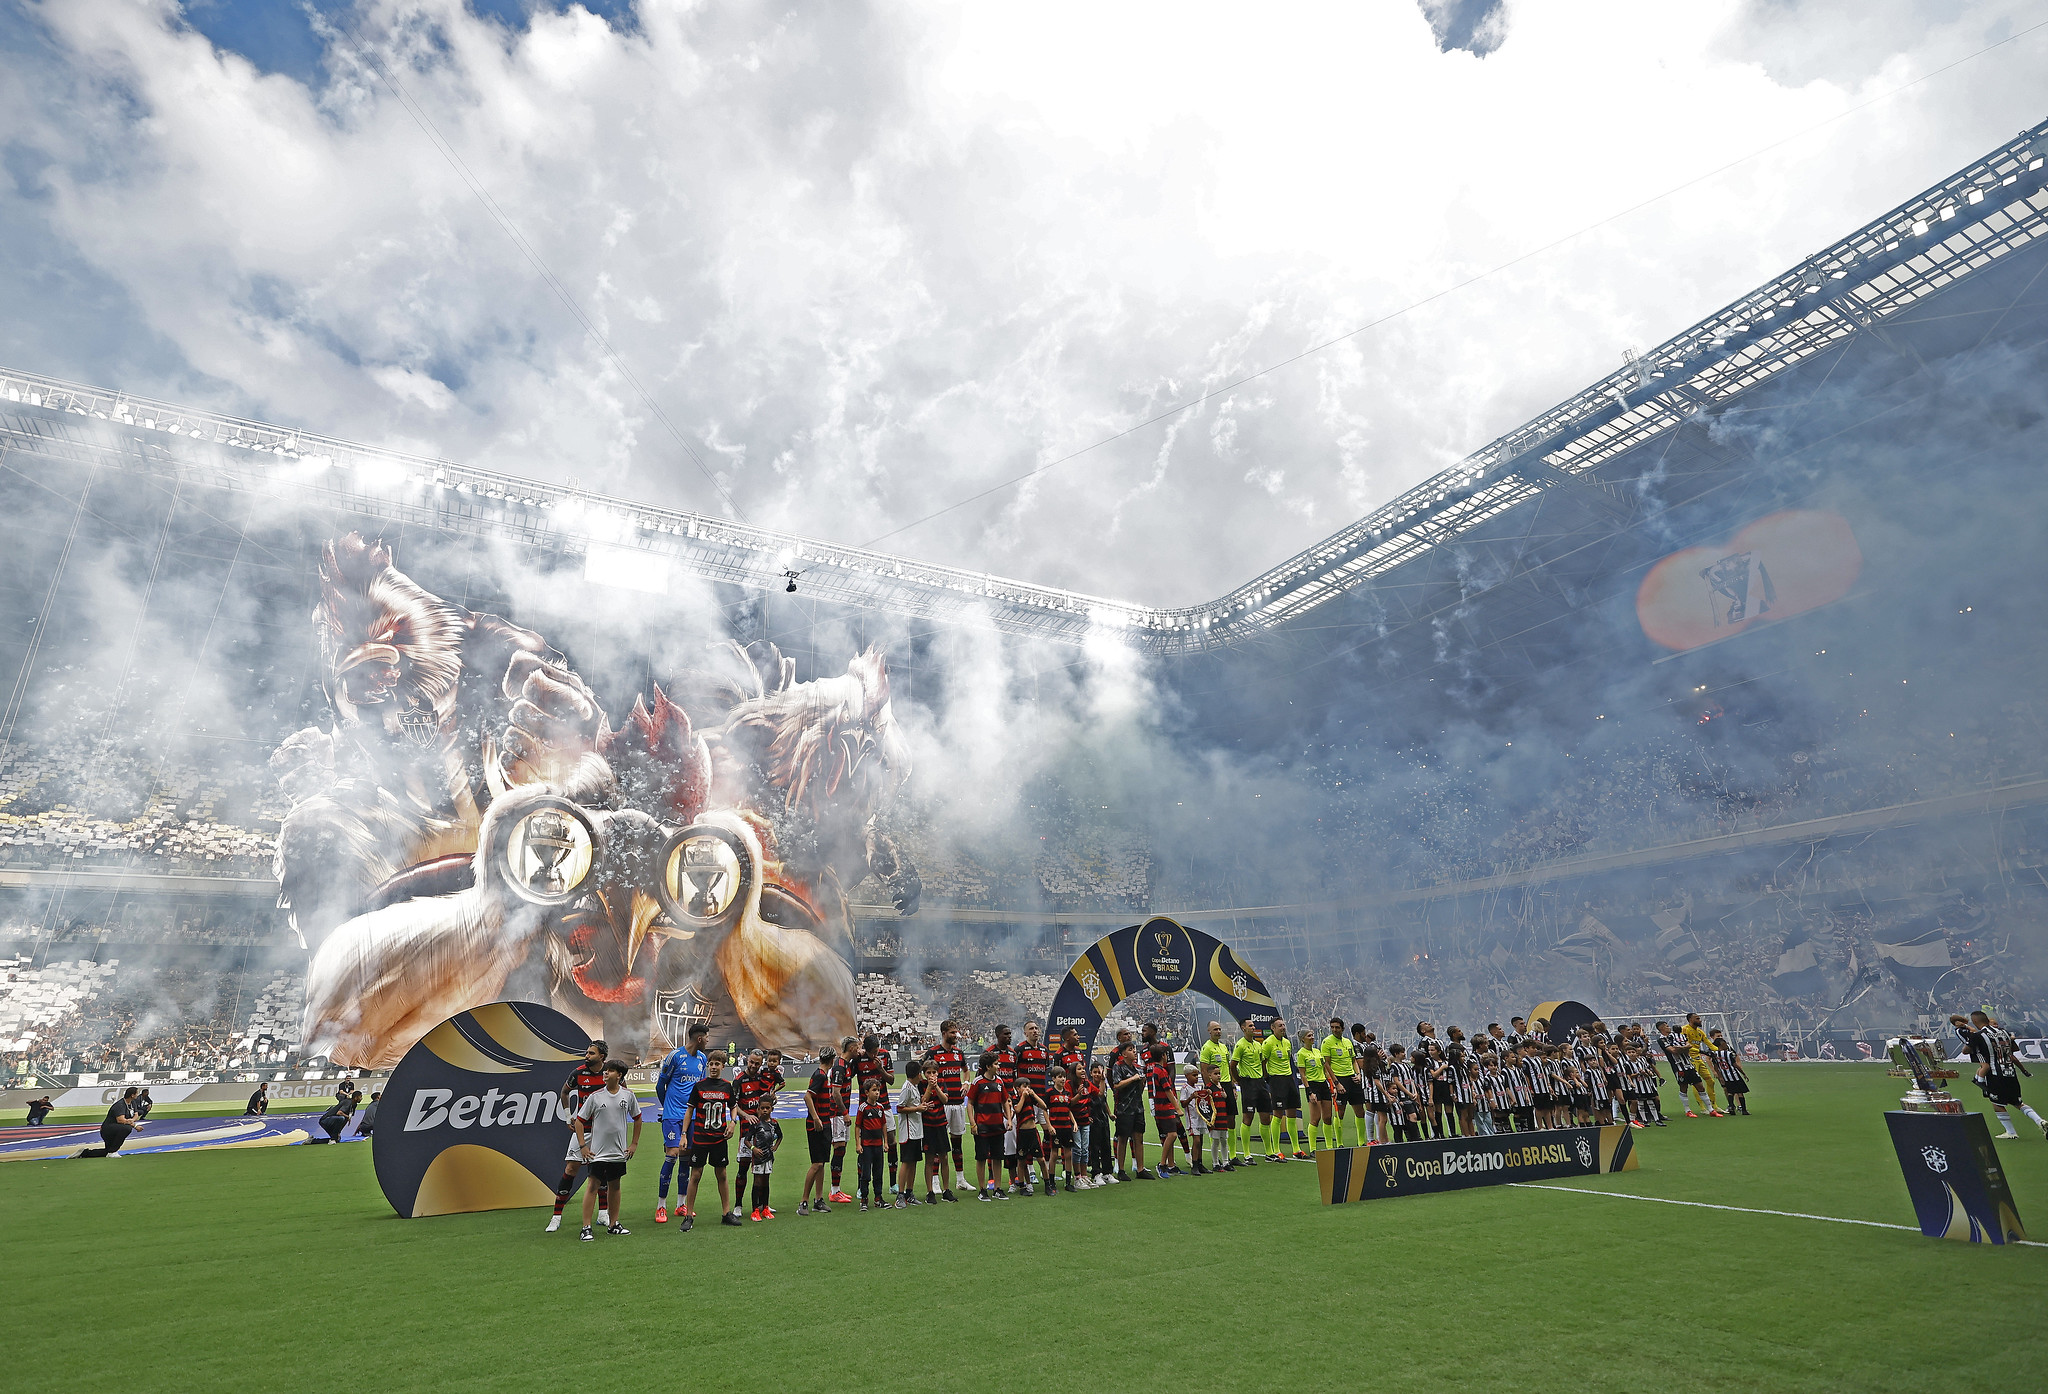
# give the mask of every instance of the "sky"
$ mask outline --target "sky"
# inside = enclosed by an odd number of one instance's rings
[[[2048,0],[1696,0],[1681,6],[1443,0],[1281,6],[602,3],[592,7],[514,0],[0,0],[0,363],[674,506],[1145,603],[1198,604],[1295,553],[2040,119]],[[1375,326],[1228,391],[1214,390],[1367,324]]]

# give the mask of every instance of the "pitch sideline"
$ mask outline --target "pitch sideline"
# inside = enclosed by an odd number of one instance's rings
[[[1919,1233],[1919,1227],[1849,1218],[1682,1200],[1534,1182],[1508,1182],[1510,1186],[1527,1189],[1540,1189],[1598,1196],[1607,1196],[1698,1208],[1820,1221],[1890,1229]],[[2008,1243],[2031,1247],[2048,1247],[2047,1241],[2012,1240]]]

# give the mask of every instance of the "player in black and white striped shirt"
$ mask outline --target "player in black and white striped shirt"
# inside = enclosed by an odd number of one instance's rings
[[[1976,1083],[1993,1106],[1996,1115],[2004,1130],[2001,1137],[2017,1138],[2008,1110],[2016,1106],[2048,1136],[2048,1122],[2021,1098],[2019,1078],[2027,1070],[2018,1061],[2013,1036],[1994,1023],[1985,1011],[1971,1012],[1967,1021],[1961,1016],[1950,1017],[1976,1067]]]

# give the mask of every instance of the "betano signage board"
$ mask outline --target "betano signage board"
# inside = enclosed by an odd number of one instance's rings
[[[571,1137],[569,1113],[561,1106],[560,1093],[588,1043],[587,1034],[564,1014],[531,1002],[495,1002],[457,1015],[435,1027],[406,1053],[385,1087],[372,1147],[378,1183],[399,1215],[412,1217],[551,1204]]]

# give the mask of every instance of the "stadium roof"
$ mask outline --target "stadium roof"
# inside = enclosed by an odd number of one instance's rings
[[[595,553],[612,574],[675,568],[713,581],[766,590],[796,568],[813,599],[1078,644],[1096,627],[1110,627],[1149,652],[1180,655],[1227,647],[1283,626],[1360,587],[1398,587],[1399,573],[1514,511],[1561,490],[1611,529],[1627,525],[1632,502],[1600,473],[1602,464],[1718,409],[1819,353],[1883,329],[1901,312],[2040,238],[2048,224],[2048,123],[2039,124],[1377,510],[1216,600],[1197,606],[1163,609],[855,548],[702,514],[660,508],[23,372],[0,369],[0,451],[44,459],[136,471],[402,524],[511,540],[572,555]]]

